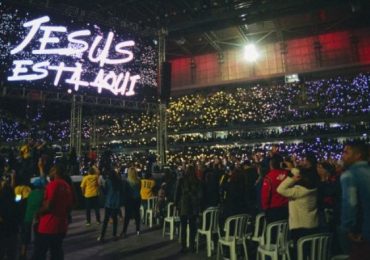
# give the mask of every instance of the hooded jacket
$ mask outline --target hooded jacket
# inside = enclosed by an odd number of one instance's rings
[[[318,218],[317,195],[317,188],[309,189],[300,185],[295,185],[295,180],[291,177],[287,177],[279,186],[276,191],[283,196],[289,199],[289,229],[308,228],[317,228],[319,223]]]

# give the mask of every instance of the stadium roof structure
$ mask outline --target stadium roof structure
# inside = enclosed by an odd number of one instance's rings
[[[282,41],[298,37],[317,34],[349,28],[365,27],[370,25],[370,1],[366,0],[88,0],[47,0],[48,5],[63,10],[67,13],[96,19],[112,25],[119,25],[123,27],[130,27],[144,34],[155,36],[161,27],[168,31],[166,50],[168,57],[183,57],[214,52],[221,52],[226,49],[241,46],[251,41],[258,42]],[[45,0],[34,0],[33,3],[45,3]]]

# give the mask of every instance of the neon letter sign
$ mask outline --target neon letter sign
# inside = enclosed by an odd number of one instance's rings
[[[95,36],[90,47],[88,36],[92,35],[90,30],[81,30],[68,33],[66,27],[60,26],[50,26],[45,24],[51,19],[47,16],[29,21],[23,24],[25,28],[29,27],[31,28],[26,36],[20,44],[10,51],[10,54],[14,55],[21,52],[25,52],[25,50],[36,37],[37,39],[39,31],[42,36],[34,42],[39,42],[39,49],[32,49],[31,53],[35,55],[43,55],[45,61],[35,63],[31,60],[13,60],[13,75],[8,77],[8,81],[33,81],[42,79],[48,76],[50,71],[55,71],[54,86],[58,86],[64,73],[71,76],[63,82],[73,85],[75,90],[78,91],[80,87],[95,87],[100,94],[104,88],[116,95],[122,95],[131,96],[135,94],[134,88],[136,83],[140,79],[140,75],[131,75],[129,71],[117,73],[113,71],[104,71],[105,64],[113,65],[125,64],[131,62],[134,58],[134,53],[129,49],[135,47],[135,42],[131,40],[118,42],[114,47],[115,56],[110,58],[110,53],[114,40],[114,32],[109,32],[106,39],[99,35]],[[67,66],[63,61],[58,64],[51,64],[48,59],[47,55],[71,56],[86,53],[88,60],[92,63],[99,64],[100,69],[92,82],[83,80],[84,68],[80,62],[76,62],[71,66]],[[65,42],[65,40],[69,41],[67,46],[60,46],[60,42]]]

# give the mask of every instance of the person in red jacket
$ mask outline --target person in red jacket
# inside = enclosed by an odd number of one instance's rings
[[[261,204],[262,208],[265,212],[267,224],[279,220],[288,219],[288,199],[282,196],[277,192],[277,188],[283,180],[287,177],[288,171],[281,168],[282,159],[280,155],[274,155],[270,160],[269,165],[270,169],[264,178],[262,187],[261,192]]]
[[[49,175],[51,182],[47,184],[45,189],[43,203],[38,213],[39,217],[39,222],[37,230],[37,236],[35,242],[35,250],[32,260],[46,260],[47,251],[50,251],[51,259],[61,260],[64,259],[64,255],[62,246],[63,240],[67,232],[68,226],[68,216],[73,204],[73,198],[71,186],[63,179],[64,175],[59,165],[54,165],[50,170]]]

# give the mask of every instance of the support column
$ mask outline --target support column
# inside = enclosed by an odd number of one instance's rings
[[[315,56],[316,67],[319,68],[322,66],[322,46],[318,38],[317,36],[313,44],[313,45]]]
[[[82,113],[83,97],[74,95],[73,94],[71,107],[70,128],[70,150],[71,152],[74,147],[76,149],[76,153],[79,158],[81,156],[82,136]]]
[[[288,50],[287,43],[285,41],[281,41],[283,42],[280,42],[280,49],[281,61],[283,72],[287,72],[288,70],[287,58]]]
[[[354,64],[355,63],[359,62],[359,48],[358,50],[359,41],[358,37],[355,35],[351,35],[350,37],[351,55],[351,60]]]
[[[91,122],[90,139],[90,147],[92,148],[96,148],[97,146],[97,132],[96,125],[97,117],[95,116],[93,116],[93,118]]]
[[[161,98],[160,102],[158,114],[157,119],[157,157],[159,160],[159,164],[161,168],[167,163],[166,153],[167,149],[167,138],[168,140],[167,131],[167,115],[166,113],[168,100],[162,100]],[[163,69],[162,64],[166,61],[165,52],[165,38],[168,32],[163,28],[159,31],[158,50],[158,83],[159,93],[162,93],[163,81],[162,77],[163,73]]]

